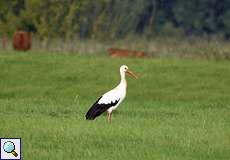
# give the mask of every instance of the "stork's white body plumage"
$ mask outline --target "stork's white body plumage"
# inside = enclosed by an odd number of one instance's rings
[[[89,110],[86,115],[86,119],[92,120],[106,111],[108,112],[108,120],[110,123],[111,119],[112,111],[116,109],[125,98],[126,96],[127,83],[126,81],[125,74],[127,73],[131,75],[136,78],[137,78],[128,68],[128,67],[124,65],[120,67],[120,70],[121,80],[118,86],[102,95],[93,105]]]
[[[126,96],[126,92],[127,84],[126,79],[123,79],[117,87],[104,94],[100,100],[99,100],[98,104],[108,104],[112,102],[113,103],[114,103],[117,101],[119,102],[114,106],[110,107],[107,111],[110,113],[118,107],[120,103],[124,100]]]

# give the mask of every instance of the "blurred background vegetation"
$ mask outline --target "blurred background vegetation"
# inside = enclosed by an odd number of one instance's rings
[[[230,0],[195,0],[191,1],[179,0],[86,0],[0,0],[0,36],[11,38],[13,33],[18,30],[24,30],[32,32],[34,37],[37,37],[33,41],[33,48],[43,48],[57,50],[63,50],[82,52],[99,52],[104,51],[106,47],[113,45],[114,46],[130,48],[142,50],[153,54],[173,50],[173,47],[183,49],[178,41],[183,42],[185,38],[188,42],[186,45],[193,47],[195,42],[201,48],[200,43],[206,45],[217,54],[216,51],[222,48],[226,48],[220,54],[225,55],[228,59],[229,55],[226,50],[230,49],[227,44],[230,37]],[[163,51],[159,50],[166,42],[171,48],[167,48]],[[83,47],[81,46],[87,44],[95,48]],[[149,42],[153,42],[159,46],[158,49],[154,44]],[[85,48],[80,51],[75,48]]]

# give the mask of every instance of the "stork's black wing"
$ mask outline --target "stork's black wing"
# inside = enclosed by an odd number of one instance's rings
[[[101,96],[91,107],[88,111],[85,116],[87,120],[93,120],[107,110],[111,107],[116,105],[119,101],[119,100],[114,101],[116,102],[112,102],[108,104],[98,104],[99,100],[103,97]]]

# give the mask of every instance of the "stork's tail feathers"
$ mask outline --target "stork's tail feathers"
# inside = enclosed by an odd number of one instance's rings
[[[85,116],[87,120],[93,120],[97,117],[101,115],[102,113],[106,111],[111,107],[116,105],[120,99],[115,101],[114,103],[112,102],[108,104],[98,104],[98,101],[102,98],[100,97],[92,106],[88,111]]]
[[[93,120],[98,116],[100,115],[99,112],[100,107],[99,106],[98,101],[103,97],[101,96],[92,106],[88,111],[85,116],[87,120]]]
[[[87,112],[85,116],[87,120],[93,120],[102,113],[99,112],[99,111],[97,106],[92,106],[88,112]]]
[[[86,115],[85,114],[86,120],[94,120],[96,117],[94,113],[95,112],[90,111],[92,112],[88,111]]]
[[[109,108],[109,106],[104,104],[99,104],[97,103],[93,105],[86,114],[86,116],[85,116],[87,120],[93,120],[97,117],[99,116]]]

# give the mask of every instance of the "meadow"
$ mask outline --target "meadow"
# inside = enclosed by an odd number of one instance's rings
[[[146,58],[140,59],[132,58],[114,59],[101,55],[58,54],[30,52],[26,53],[10,51],[5,52],[0,51],[0,137],[22,137],[22,144],[23,160],[68,160],[72,159],[81,160],[90,160],[94,159],[101,160],[151,160],[155,159],[160,160],[230,160],[230,66],[228,61],[222,60],[218,61],[199,59],[194,60],[173,58]],[[106,114],[93,121],[86,121],[84,115],[89,108],[100,95],[116,86],[120,81],[119,68],[122,64],[128,65],[130,69],[140,77],[137,81],[127,76],[128,86],[127,97],[114,114],[111,125],[106,122]]]

